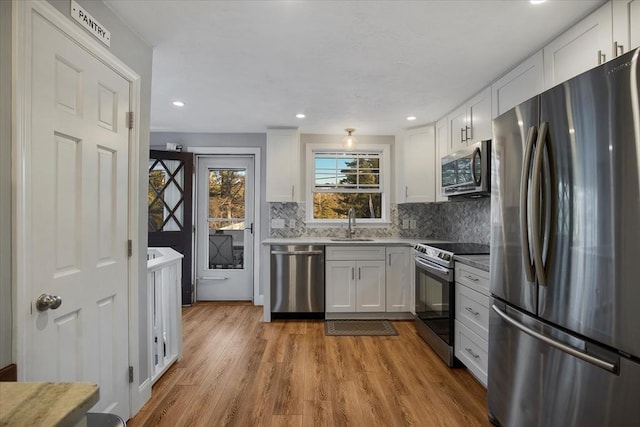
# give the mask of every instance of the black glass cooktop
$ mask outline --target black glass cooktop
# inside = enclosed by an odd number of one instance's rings
[[[425,245],[446,251],[450,252],[456,255],[471,255],[490,254],[490,247],[491,246],[477,243],[429,243]]]

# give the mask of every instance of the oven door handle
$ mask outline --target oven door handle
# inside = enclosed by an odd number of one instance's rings
[[[450,272],[450,270],[444,267],[440,266],[436,264],[426,262],[418,258],[414,258],[416,264],[428,270],[429,270],[433,271],[442,276],[448,276]]]

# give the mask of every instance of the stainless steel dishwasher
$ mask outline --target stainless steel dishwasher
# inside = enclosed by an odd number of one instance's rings
[[[325,298],[325,279],[324,246],[314,245],[271,245],[271,276],[270,280],[271,294],[271,306],[272,318],[324,318]]]

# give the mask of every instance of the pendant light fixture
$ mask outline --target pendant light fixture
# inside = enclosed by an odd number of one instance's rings
[[[347,134],[342,140],[345,149],[348,150],[354,150],[356,147],[357,142],[357,138],[351,134],[356,131],[355,130],[354,128],[348,128],[344,130],[348,133]]]

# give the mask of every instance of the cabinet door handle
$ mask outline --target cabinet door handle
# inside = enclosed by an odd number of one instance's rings
[[[475,359],[479,358],[480,357],[477,353],[476,355],[471,348],[465,348],[466,351]]]
[[[352,276],[352,280],[355,280],[355,269],[353,266],[351,270],[352,275],[350,276]]]
[[[465,126],[465,141],[468,141],[472,139],[472,134],[470,137],[470,133],[472,133],[472,130],[470,126]]]
[[[624,54],[624,46],[616,41],[613,44],[613,54],[615,58]]]
[[[464,134],[465,132],[465,128],[460,128],[460,133],[461,131],[460,138],[460,143],[464,142],[465,140]]]
[[[598,50],[598,65],[600,65],[606,62],[606,54],[603,53],[602,50]]]
[[[408,186],[405,186],[405,197],[408,197]]]
[[[475,311],[470,307],[465,307],[465,310],[472,314],[473,315],[477,317],[480,313],[476,311]]]
[[[465,275],[466,278],[472,281],[477,282],[480,280],[476,277],[469,275]]]
[[[361,269],[359,266],[358,271],[358,280],[361,280]]]

